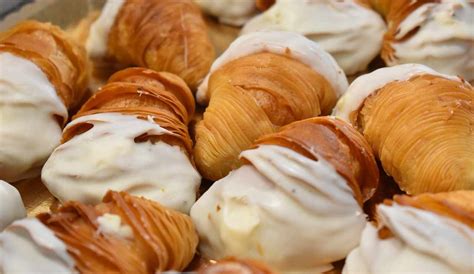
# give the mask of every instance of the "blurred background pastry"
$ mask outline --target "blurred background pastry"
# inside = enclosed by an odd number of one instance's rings
[[[198,6],[191,0],[108,0],[96,21],[91,25],[86,43],[86,47],[90,56],[97,59],[110,57],[126,65],[136,65],[153,69],[159,71],[166,71],[176,74],[185,80],[191,89],[195,89],[199,83],[208,71],[214,58],[214,50],[207,33],[207,29]]]
[[[226,258],[218,261],[214,261],[211,263],[203,266],[198,269],[198,274],[242,274],[246,273],[251,274],[269,274],[276,273],[270,268],[266,265],[261,262],[253,260],[247,259],[239,259],[231,257],[232,258]]]
[[[332,55],[347,75],[352,75],[366,70],[368,65],[380,52],[382,45],[383,34],[386,28],[383,19],[366,5],[354,0],[335,1],[321,0],[277,0],[275,4],[266,11],[248,21],[242,29],[242,34],[262,30],[276,30],[297,32],[316,42],[326,51]]]
[[[377,158],[379,158],[386,173],[394,178],[402,190],[410,194],[416,194],[424,192],[440,192],[467,189],[474,190],[474,115],[473,111],[474,89],[470,84],[458,77],[441,74],[425,66],[416,64],[406,64],[381,69],[359,77],[350,86],[344,96],[340,98],[334,110],[335,115],[351,123],[360,130],[371,146]]]
[[[474,263],[472,259],[474,252],[474,209],[471,204],[474,199],[474,191],[455,191],[455,192],[431,194],[427,193],[412,197],[405,195],[394,197],[393,201],[387,201],[377,208],[379,223],[368,223],[363,232],[360,245],[349,254],[343,272],[344,274],[361,273],[373,274],[384,273],[472,273],[474,269]]]
[[[238,156],[241,151],[249,147],[255,139],[265,134],[275,132],[279,127],[294,121],[330,113],[337,99],[345,90],[348,84],[344,73],[330,55],[324,51],[315,43],[296,33],[274,32],[255,32],[241,36],[214,62],[208,75],[200,86],[197,95],[198,102],[209,104],[204,113],[203,120],[198,123],[196,129],[196,143],[194,153],[197,166],[201,174],[208,179],[217,180],[239,165]]]
[[[26,211],[20,195],[17,189],[8,183],[4,181],[0,180],[0,232],[11,223],[16,220],[22,218],[26,217]]]
[[[216,17],[220,23],[227,24],[233,26],[241,26],[251,18],[256,15],[258,11],[255,0],[223,0],[219,1],[209,0],[194,0],[206,14]]]
[[[382,51],[382,57],[388,66],[406,63],[417,63],[424,64],[442,73],[461,76],[468,81],[474,81],[474,22],[473,18],[474,10],[474,2],[467,0],[448,0],[434,1],[412,0],[371,0],[372,6],[384,15],[388,25],[388,29],[384,37],[384,43]]]
[[[72,200],[95,204],[99,202],[108,190],[125,191],[155,200],[168,207],[187,213],[195,201],[200,182],[200,176],[193,166],[192,160],[192,143],[186,126],[194,112],[194,97],[182,79],[170,73],[158,72],[143,68],[129,68],[113,75],[107,84],[91,97],[82,107],[71,123],[64,130],[62,144],[53,153],[42,170],[42,180],[52,194],[61,201]]]
[[[68,118],[68,110],[76,107],[81,101],[86,91],[87,79],[87,62],[84,50],[73,42],[64,32],[57,27],[50,24],[33,21],[25,21],[0,35],[0,178],[12,182],[36,176],[40,173],[41,167],[49,155],[60,142],[61,130]]]
[[[359,242],[361,232],[366,223],[366,218],[362,208],[362,203],[372,196],[377,186],[379,176],[377,166],[369,146],[361,135],[347,123],[330,117],[318,117],[292,123],[282,128],[279,132],[264,136],[255,143],[253,148],[244,151],[239,155],[245,164],[214,184],[204,193],[191,209],[191,215],[200,237],[199,249],[203,257],[215,260],[229,256],[260,260],[278,271],[288,272],[293,271],[323,272],[332,269],[331,263],[344,258]]]
[[[198,240],[194,227],[189,216],[166,208],[155,202],[120,192],[109,192],[104,198],[102,203],[94,207],[77,202],[69,202],[54,212],[41,214],[36,218],[23,219],[15,222],[0,234],[0,253],[0,272],[5,273],[62,273],[154,273],[169,270],[179,271],[184,269],[193,258]]]

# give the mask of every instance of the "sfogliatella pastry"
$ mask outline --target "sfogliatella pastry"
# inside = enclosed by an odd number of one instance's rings
[[[352,249],[358,245],[361,233],[366,223],[366,218],[361,205],[373,194],[378,183],[379,174],[374,157],[369,146],[362,136],[349,124],[331,117],[317,117],[292,123],[282,128],[279,132],[267,135],[258,140],[251,149],[243,151],[240,155],[244,165],[233,171],[224,178],[214,183],[208,191],[204,193],[191,209],[191,216],[200,237],[199,248],[202,256],[214,260],[230,256],[260,260],[266,263],[277,271],[289,272],[294,271],[323,272],[332,268],[331,263],[344,258]]]
[[[468,81],[474,80],[474,38],[474,21],[472,17],[474,13],[474,2],[467,0],[443,0],[439,1],[409,0],[371,0],[373,6],[384,15],[388,24],[388,29],[384,37],[384,43],[382,51],[382,57],[389,66],[406,63],[418,63],[427,65],[442,73],[461,76]]]
[[[199,7],[191,0],[108,0],[98,18],[91,26],[86,44],[89,55],[96,59],[112,57],[121,63],[128,65],[132,64],[153,69],[159,71],[165,71],[173,73],[181,77],[193,90],[207,73],[214,58],[214,50],[207,33],[207,28],[203,20]]]
[[[239,259],[230,257],[232,258],[226,258],[201,267],[198,271],[198,274],[271,274],[275,272],[266,265],[261,262],[253,260],[247,259]]]
[[[63,142],[52,154],[44,166],[41,179],[53,195],[61,201],[73,200],[96,205],[109,189],[129,192],[155,200],[168,207],[187,213],[195,201],[201,178],[192,164],[192,142],[189,136],[187,125],[194,111],[194,97],[184,81],[172,74],[164,72],[157,72],[143,68],[129,68],[112,75],[108,83],[104,86],[84,104],[72,122],[68,124],[63,133]]]
[[[294,121],[329,113],[333,107],[337,99],[347,88],[347,79],[333,58],[316,44],[298,33],[274,32],[255,32],[239,37],[230,46],[212,65],[210,73],[199,87],[197,98],[202,103],[210,102],[201,122],[197,124],[196,133],[195,159],[198,168],[204,177],[214,180],[221,178],[238,165],[238,156],[241,151],[248,148],[254,140],[263,135],[274,132],[280,127]]]
[[[87,64],[84,50],[74,43],[57,27],[50,24],[33,21],[26,21],[5,32],[0,34],[0,179],[12,182],[36,176],[40,173],[41,167],[55,147],[60,144],[61,130],[68,118],[68,110],[75,107],[80,102],[86,91],[87,79]]]
[[[440,192],[467,189],[474,190],[474,90],[472,86],[460,78],[441,74],[425,66],[416,64],[406,64],[381,69],[357,78],[338,102],[334,110],[335,115],[350,122],[360,130],[371,145],[375,155],[379,158],[384,169],[399,184],[400,188],[410,194],[416,194],[424,192]]]
[[[102,203],[94,207],[76,202],[69,202],[52,213],[44,213],[35,218],[23,219],[15,222],[4,230],[0,235],[0,273],[15,273],[156,273],[168,270],[182,271],[193,258],[198,240],[192,221],[187,215],[168,209],[158,203],[121,192],[108,192]]]
[[[380,52],[382,45],[383,35],[386,29],[383,19],[368,7],[354,0],[335,1],[319,0],[278,0],[271,8],[247,22],[242,30],[243,34],[260,30],[275,30],[292,31],[300,33],[319,44],[322,48],[333,56],[348,76],[366,70],[368,65]]]
[[[431,194],[427,193],[412,197],[408,196],[395,196],[393,201],[389,200],[378,206],[379,225],[368,223],[362,235],[360,246],[355,249],[349,254],[342,274],[364,273],[368,274],[385,273],[473,273],[474,269],[473,255],[474,251],[474,210],[472,206],[474,191],[455,191],[455,192]]]
[[[15,187],[4,181],[0,180],[0,232],[12,222],[17,219],[24,218],[26,215],[26,211],[24,206],[20,195],[18,191]]]

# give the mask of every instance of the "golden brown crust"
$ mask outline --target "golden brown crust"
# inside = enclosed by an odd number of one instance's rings
[[[276,273],[267,266],[261,262],[255,260],[247,259],[239,259],[231,257],[230,258],[226,258],[210,264],[204,265],[198,270],[198,274],[269,274]]]
[[[354,123],[360,130],[371,145],[375,155],[379,158],[385,171],[399,184],[400,188],[410,194],[417,194],[425,192],[441,192],[466,189],[474,190],[474,135],[474,88],[467,83],[430,75],[413,76],[409,81],[393,82],[388,84],[366,99],[360,111],[356,113]]]
[[[52,24],[33,21],[24,21],[8,31],[4,33],[0,34],[0,52],[8,52],[27,59],[33,62],[42,69],[56,89],[57,94],[62,100],[68,109],[74,108],[81,100],[86,92],[88,77],[88,64],[84,49],[77,44],[60,29]]]
[[[256,5],[257,9],[263,12],[264,11],[268,9],[275,4],[276,0],[256,0]]]
[[[123,5],[110,32],[108,42],[109,54],[115,57],[119,62],[147,67],[159,71],[166,71],[176,74],[185,80],[188,85],[194,90],[207,73],[214,59],[214,50],[207,33],[207,29],[198,6],[190,0],[128,0]]]
[[[196,130],[195,160],[202,175],[209,179],[216,180],[223,177],[231,170],[239,165],[238,156],[241,151],[249,148],[253,141],[259,137],[276,131],[280,127],[294,121],[329,113],[336,102],[336,95],[329,83],[325,78],[307,66],[286,56],[263,52],[243,57],[230,62],[221,67],[210,76],[208,90],[211,100],[204,114],[203,120],[197,125]]]
[[[60,207],[57,212],[40,214],[38,218],[55,233],[55,235],[65,243],[68,251],[75,260],[75,265],[79,272],[84,273],[152,273],[169,270],[183,270],[192,259],[199,239],[189,216],[166,208],[155,202],[130,195],[124,192],[117,192],[109,191],[104,198],[102,203],[94,207],[75,202],[69,202]],[[100,232],[97,218],[105,214],[112,214],[120,216],[122,224],[129,226],[133,232],[133,238],[125,238]]]
[[[115,112],[126,114],[136,115],[145,120],[151,117],[158,125],[172,133],[155,136],[148,135],[144,136],[139,136],[135,141],[140,142],[149,140],[154,141],[161,140],[171,145],[180,145],[187,153],[189,157],[192,153],[192,142],[188,133],[187,124],[189,120],[194,112],[194,99],[189,89],[184,82],[178,77],[169,73],[157,72],[144,68],[129,68],[118,72],[110,77],[109,82],[93,95],[82,107],[74,118],[100,113]],[[75,136],[89,130],[93,126],[85,122],[68,128],[64,131],[62,142],[66,142]]]
[[[461,222],[467,225],[472,229],[474,229],[474,191],[453,191],[455,192],[434,193],[425,193],[413,197],[406,195],[394,195],[393,202],[401,205],[414,207],[420,209],[426,210]],[[387,206],[392,204],[392,200],[387,200],[384,202]]]
[[[379,176],[378,168],[373,154],[369,145],[360,133],[349,124],[341,120],[329,117],[316,117],[292,123],[281,128],[279,132],[267,135],[259,139],[254,143],[254,147],[261,145],[273,145],[284,146],[308,157],[316,160],[321,157],[330,163],[340,175],[344,177],[354,193],[354,196],[360,205],[367,200],[373,195],[378,184]]]

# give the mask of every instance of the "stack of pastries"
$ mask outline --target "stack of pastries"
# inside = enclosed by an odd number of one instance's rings
[[[374,273],[473,273],[474,267],[474,99],[473,77],[474,27],[470,17],[474,4],[466,0],[345,0],[341,1],[265,0],[108,0],[100,13],[93,13],[78,27],[86,35],[81,39],[51,24],[27,20],[0,35],[0,273],[160,273],[166,271],[196,271],[200,273]],[[226,23],[241,32],[217,59],[207,23],[213,26]],[[31,196],[42,197],[38,183],[57,201],[33,217]],[[95,72],[105,63],[114,64],[107,80],[97,81]],[[89,81],[101,82],[99,89]]]

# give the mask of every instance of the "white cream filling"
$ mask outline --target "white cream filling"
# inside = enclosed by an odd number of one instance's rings
[[[433,3],[423,5],[413,12],[400,24],[398,32],[395,38],[400,39],[409,32],[418,28],[417,33],[408,39],[401,41],[392,43],[397,58],[392,61],[389,65],[395,65],[401,63],[421,63],[429,66],[440,72],[452,75],[458,75],[469,81],[474,80],[474,22],[473,18],[474,14],[474,4],[472,1],[460,0],[442,0],[441,3]]]
[[[389,83],[396,81],[406,81],[415,76],[418,75],[428,74],[456,81],[462,81],[458,77],[441,74],[426,66],[418,64],[404,64],[391,67],[382,68],[356,78],[351,84],[344,95],[339,99],[333,111],[333,115],[345,121],[350,123],[350,114],[359,109],[364,102],[366,98]]]
[[[101,57],[105,56],[107,54],[108,44],[108,38],[110,31],[121,8],[125,2],[125,0],[107,0],[107,1],[103,8],[99,17],[91,26],[88,37],[86,43],[86,49],[89,55],[94,58]]]
[[[220,1],[212,0],[194,0],[195,4],[196,2],[204,12],[218,18],[219,22],[230,25],[235,26],[241,26],[257,13],[256,5],[255,4],[256,0],[218,0]]]
[[[346,260],[346,264],[343,273],[349,274],[356,273],[374,274],[381,273],[472,273],[474,269],[473,255],[474,251],[474,231],[464,224],[446,217],[427,211],[411,207],[395,204],[391,206],[379,205],[378,210],[381,222],[391,230],[394,236],[387,239],[380,239],[376,227],[372,224],[367,224],[362,236],[360,246],[353,250]]]
[[[68,116],[67,110],[54,88],[43,71],[33,62],[3,51],[0,55],[0,179],[12,182],[39,175],[42,165],[53,150],[60,143],[61,133],[61,126],[54,116],[59,116],[66,120]]]
[[[173,146],[161,141],[154,144],[150,142],[135,143],[134,139],[144,134],[160,135],[168,132],[152,121],[139,119],[135,116],[116,113],[104,113],[81,117],[71,122],[68,127],[84,122],[94,125],[89,131],[76,136],[56,149],[46,163],[42,172],[42,180],[53,195],[62,201],[73,200],[95,204],[99,203],[108,190],[125,191],[135,195],[142,196],[159,202],[165,206],[187,213],[194,202],[201,178],[184,152],[177,146]]]
[[[209,99],[208,90],[208,81],[211,74],[227,63],[242,57],[262,52],[269,52],[277,54],[286,55],[305,64],[323,76],[331,85],[338,96],[342,95],[348,87],[348,83],[345,74],[332,57],[314,42],[297,33],[274,31],[263,31],[245,34],[237,38],[222,55],[217,58],[212,65],[210,71],[199,87],[196,95],[199,103],[203,104],[207,103]]]
[[[383,19],[375,12],[358,4],[352,0],[335,1],[319,0],[278,0],[270,9],[250,20],[242,30],[242,34],[263,30],[276,30],[298,32],[318,43],[320,47],[332,55],[347,75],[352,75],[367,68],[368,64],[379,54],[382,45],[383,37],[386,28]]]
[[[98,232],[107,235],[109,235],[120,238],[129,239],[133,238],[133,231],[130,226],[126,224],[122,224],[121,217],[118,215],[107,213],[97,218],[97,223],[99,224],[98,228]]]
[[[208,258],[217,259],[229,256],[252,258],[263,261],[280,271],[324,271],[331,268],[331,262],[344,258],[359,242],[361,232],[366,223],[365,215],[353,196],[353,192],[342,177],[334,169],[331,165],[322,158],[318,161],[314,161],[287,148],[271,145],[263,145],[256,149],[244,151],[241,156],[250,161],[254,166],[244,165],[216,183],[198,200],[191,210],[191,215],[200,237],[200,250],[202,255]]]
[[[22,218],[26,217],[26,211],[20,195],[17,189],[8,183],[4,181],[0,180],[0,232],[11,223],[16,220]]]
[[[74,268],[75,264],[73,258],[68,254],[65,243],[55,236],[53,232],[38,220],[34,218],[29,218],[16,221],[0,234],[0,273],[6,274],[13,273],[78,273]]]

